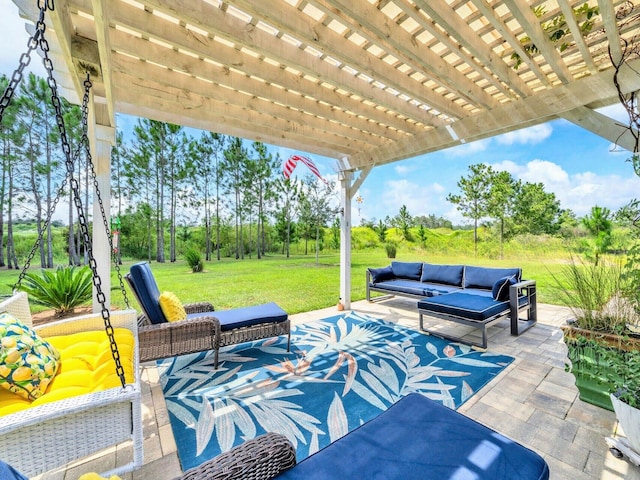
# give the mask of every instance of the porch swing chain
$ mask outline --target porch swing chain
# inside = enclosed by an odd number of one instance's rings
[[[31,54],[39,45],[42,51],[44,66],[47,71],[47,82],[52,94],[51,98],[55,113],[67,170],[67,176],[77,211],[80,230],[87,254],[96,292],[96,298],[101,306],[101,315],[103,319],[106,333],[109,339],[111,352],[116,366],[116,372],[124,389],[126,385],[125,375],[110,319],[110,313],[106,305],[106,298],[102,290],[102,286],[89,234],[88,224],[84,211],[77,181],[74,177],[74,164],[63,118],[61,103],[57,89],[57,84],[53,74],[53,65],[48,55],[49,49],[48,43],[44,36],[46,28],[44,21],[47,8],[54,11],[54,0],[38,0],[39,17],[34,34],[28,43],[28,50],[20,57],[20,64],[12,76],[10,83],[0,100],[0,122],[7,106],[10,102],[24,74],[24,69],[30,62]],[[92,83],[87,79],[84,84],[85,88],[85,98],[88,102],[89,89]],[[83,140],[86,135],[87,126],[85,114],[83,121]],[[106,224],[106,217],[103,212],[103,216]],[[104,213],[103,205],[101,207]]]
[[[105,231],[108,232],[108,240],[112,259],[117,275],[119,281],[119,285],[126,307],[130,308],[128,297],[124,284],[123,278],[116,254],[114,250],[112,233],[107,218],[97,178],[97,175],[91,154],[89,141],[87,133],[88,131],[88,115],[89,93],[92,84],[88,73],[87,78],[84,82],[85,90],[82,105],[82,128],[83,134],[78,151],[84,146],[88,166],[90,170],[93,182],[95,195],[98,203],[102,218]]]

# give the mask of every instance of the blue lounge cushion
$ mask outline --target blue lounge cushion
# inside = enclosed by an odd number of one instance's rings
[[[460,286],[447,285],[443,284],[429,283],[425,283],[421,282],[426,296],[430,296],[441,295],[450,293],[461,290]]]
[[[509,297],[510,286],[516,283],[515,275],[510,275],[502,277],[495,282],[492,289],[492,296],[495,300],[502,301],[507,300]]]
[[[392,480],[458,479],[491,480],[546,480],[550,477],[548,465],[539,454],[464,415],[418,393],[412,393],[401,399],[384,412],[278,476],[277,480],[383,479]]]
[[[522,273],[520,268],[497,268],[470,266],[466,266],[464,274],[464,288],[478,288],[491,290],[498,279],[506,276],[515,275],[516,282],[520,282]]]
[[[441,295],[424,299],[418,302],[418,309],[426,311],[451,315],[468,319],[480,322],[487,320],[497,315],[508,312],[510,309],[509,301],[498,301],[489,296],[473,294],[462,292],[457,292],[446,295]],[[520,306],[524,306],[527,300],[524,296],[519,298],[519,302]]]
[[[462,265],[440,265],[424,263],[422,268],[422,272],[420,280],[422,282],[429,282],[457,286],[461,287],[462,285],[464,266]]]
[[[288,314],[274,302],[270,303],[221,311],[188,314],[186,318],[195,318],[203,316],[215,316],[220,322],[222,332],[238,328],[246,327],[264,323],[279,323],[288,320]]]
[[[159,302],[160,292],[149,265],[148,262],[140,262],[130,266],[130,276],[132,280],[136,295],[142,305],[141,306],[148,317],[150,322],[154,324],[165,323],[167,320],[163,313]]]
[[[380,268],[370,268],[368,269],[371,275],[371,282],[375,284],[376,283],[392,279],[394,278],[394,274],[391,266],[387,266]]]
[[[399,262],[395,261],[391,263],[391,267],[394,275],[397,278],[401,278],[415,280],[420,280],[422,271],[422,262]]]

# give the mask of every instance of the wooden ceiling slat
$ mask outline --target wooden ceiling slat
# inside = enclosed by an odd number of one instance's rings
[[[254,126],[255,130],[270,129],[275,129],[308,139],[318,138],[324,145],[332,145],[337,152],[344,148],[352,153],[359,151],[366,147],[366,143],[339,136],[332,132],[314,129],[300,123],[266,113],[256,108],[261,102],[253,102],[257,105],[248,104],[246,108],[237,105],[233,105],[197,94],[193,91],[153,81],[149,79],[142,79],[120,72],[114,72],[118,79],[118,84],[127,86],[119,88],[119,95],[123,95],[127,91],[141,98],[156,98],[176,105],[186,116],[207,118],[208,112],[213,112],[228,119],[234,119]]]
[[[357,77],[317,57],[313,56],[291,44],[277,39],[258,28],[253,27],[205,2],[198,2],[195,8],[184,8],[181,4],[168,0],[146,0],[145,4],[165,12],[180,16],[185,22],[196,26],[237,44],[247,45],[257,53],[273,59],[282,64],[294,66],[298,70],[349,92],[354,92],[375,104],[411,118],[419,119],[430,126],[433,115]],[[147,23],[158,24],[149,14],[138,27],[142,29],[151,28]],[[163,31],[162,37],[170,37],[172,32]],[[120,17],[119,20],[126,24],[126,18]],[[161,31],[171,27],[167,24]]]
[[[145,55],[142,59],[209,80],[214,83],[268,98],[275,102],[286,104],[297,109],[327,118],[332,118],[341,123],[363,131],[388,138],[402,138],[405,134],[377,122],[387,121],[394,127],[404,127],[411,133],[416,133],[425,129],[401,120],[394,121],[387,115],[355,100],[346,99],[341,103],[338,94],[327,89],[313,92],[309,89],[300,88],[298,95],[264,82],[260,82],[240,72],[196,58],[131,35],[121,31],[113,31],[112,36],[112,45],[116,50],[133,55]],[[264,81],[269,82],[304,87],[308,82],[278,68],[224,46],[215,46],[219,50],[227,49],[234,57],[226,57],[231,61],[241,60],[245,70],[260,72]],[[329,105],[337,105],[342,108],[357,108],[358,116]],[[312,99],[306,96],[312,93],[323,94],[317,99]],[[229,98],[233,96],[233,91],[228,91]]]
[[[231,105],[240,112],[241,117],[245,115],[242,111],[254,111],[276,118],[286,118],[288,122],[300,124],[306,130],[314,130],[344,138],[345,142],[350,141],[360,144],[360,148],[364,148],[369,144],[381,144],[386,140],[381,137],[376,137],[346,126],[324,120],[262,99],[254,95],[245,94],[229,89],[220,88],[205,81],[172,71],[121,55],[115,54],[112,60],[112,67],[115,72],[141,79],[154,88],[167,90],[180,89],[184,92],[225,105]]]
[[[401,61],[458,95],[462,95],[468,102],[486,107],[495,105],[496,101],[489,95],[470,81],[462,74],[437,55],[423,45],[404,29],[390,20],[386,15],[363,2],[359,2],[336,0],[312,0],[310,3],[326,11],[341,22],[347,23],[350,28],[359,28],[361,35],[376,45],[383,48],[385,52],[396,57]],[[425,103],[429,104],[452,117],[461,117],[468,116],[469,112],[449,104],[442,105],[442,98],[438,99],[434,93],[430,93],[429,98]],[[410,90],[406,94],[415,95]]]
[[[234,3],[248,13],[263,19],[267,23],[273,25],[280,30],[295,36],[301,41],[338,60],[356,70],[363,72],[382,83],[387,87],[404,93],[420,102],[436,108],[449,116],[455,117],[466,115],[463,109],[454,103],[442,101],[442,97],[431,94],[423,87],[421,83],[401,73],[395,68],[346,39],[321,23],[313,22],[311,18],[300,14],[300,11],[284,2],[274,4],[267,2],[256,2],[241,0],[235,0]],[[477,90],[478,99],[473,99],[474,103],[482,100],[490,105],[496,103],[491,97],[479,89],[465,78],[468,91]],[[460,73],[448,67],[448,72],[451,77],[463,77]],[[434,62],[446,63],[438,57]],[[430,51],[424,51],[422,55],[428,55]],[[369,15],[370,23],[374,15]],[[457,88],[454,92],[461,90]]]
[[[612,79],[613,72],[609,70],[596,75],[590,76],[574,81],[567,85],[562,85],[541,91],[537,95],[504,105],[500,108],[458,121],[451,125],[461,140],[469,142],[511,131],[515,129],[553,119],[562,114],[583,106],[589,106],[603,98],[611,98],[617,94]],[[448,137],[443,132],[444,128],[438,128],[421,135],[417,135],[409,141],[402,140],[388,143],[382,146],[356,155],[350,158],[351,165],[361,167],[371,164],[377,165],[450,147],[461,143]],[[640,60],[631,63],[620,79],[623,91],[628,92],[640,89],[640,77],[632,72],[640,69]]]

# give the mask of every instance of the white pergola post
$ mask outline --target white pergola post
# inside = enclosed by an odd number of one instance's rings
[[[352,197],[351,188],[351,181],[353,177],[353,173],[349,171],[343,171],[339,173],[340,186],[341,184],[340,194],[341,214],[340,253],[340,298],[345,309],[350,309],[351,299],[351,201]]]
[[[353,171],[344,169],[339,172],[340,187],[341,219],[340,250],[340,298],[345,309],[350,309],[351,305],[351,214],[352,199],[372,169],[372,166],[361,170],[357,179],[352,184],[353,176]],[[348,167],[348,159],[344,159],[340,162],[343,167]]]
[[[110,199],[111,195],[110,186],[110,171],[111,149],[115,142],[115,128],[96,124],[95,116],[91,113],[95,111],[92,96],[89,109],[88,130],[92,158],[96,173],[97,186],[99,190],[107,222],[110,222]],[[93,221],[92,248],[97,267],[97,271],[101,281],[101,288],[105,298],[105,304],[110,310],[111,304],[110,292],[111,288],[111,251],[108,234],[105,228],[99,201],[94,188],[93,203]],[[93,290],[93,312],[101,312],[101,306],[96,297],[96,289],[94,285]]]

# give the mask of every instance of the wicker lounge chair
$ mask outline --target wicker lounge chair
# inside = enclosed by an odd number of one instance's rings
[[[274,303],[265,304],[221,311],[216,311],[211,303],[203,302],[183,305],[187,314],[187,319],[174,322],[167,321],[159,304],[159,290],[148,263],[142,262],[131,266],[130,271],[125,277],[143,312],[138,318],[138,333],[141,362],[154,360],[209,350],[215,350],[215,368],[217,368],[220,347],[288,334],[290,342],[290,323],[287,313]]]

